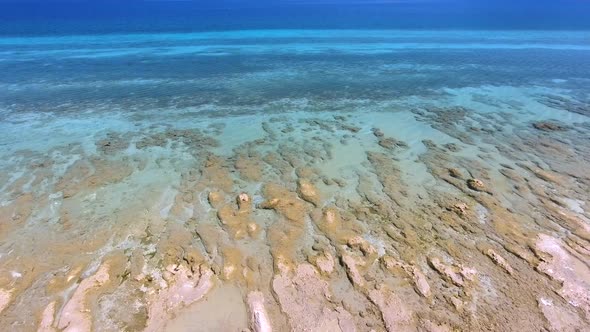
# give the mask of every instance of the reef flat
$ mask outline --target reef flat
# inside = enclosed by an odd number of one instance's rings
[[[590,329],[590,84],[589,47],[574,34],[504,34],[501,41],[481,40],[477,33],[321,32],[280,31],[132,37],[0,38],[0,69],[13,74],[0,79],[0,232],[0,329],[4,331],[162,331],[581,331]],[[342,38],[357,40],[364,47],[339,47]],[[432,40],[451,40],[437,51],[431,49]],[[400,47],[403,38],[417,43]],[[195,39],[206,45],[194,51]]]

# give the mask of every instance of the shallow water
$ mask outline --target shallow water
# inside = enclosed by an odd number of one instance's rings
[[[0,325],[3,330],[133,331],[232,330],[278,331],[453,330],[586,330],[590,324],[590,208],[590,174],[590,33],[559,31],[255,30],[247,31],[163,34],[24,37],[0,37],[0,247]]]

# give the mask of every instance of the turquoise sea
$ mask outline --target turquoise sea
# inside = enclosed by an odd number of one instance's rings
[[[590,35],[576,11],[569,21],[549,20],[545,27],[512,19],[504,30],[500,20],[476,28],[442,18],[431,25],[410,20],[416,8],[401,14],[392,8],[363,10],[364,20],[354,25],[354,9],[340,8],[337,20],[319,9],[307,25],[288,17],[288,10],[264,13],[267,25],[255,20],[207,19],[190,23],[190,13],[178,11],[179,20],[125,20],[124,8],[107,23],[100,9],[92,20],[93,5],[76,21],[56,10],[54,20],[40,20],[47,5],[2,14],[0,31],[0,331],[584,331],[590,328]],[[477,8],[473,18],[485,23],[485,12],[501,13],[500,8]],[[450,6],[448,17],[462,17]],[[387,23],[396,16],[400,26]],[[299,9],[294,17],[309,15]],[[539,9],[532,17],[547,15]]]

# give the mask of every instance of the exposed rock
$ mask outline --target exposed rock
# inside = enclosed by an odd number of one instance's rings
[[[556,332],[571,332],[582,331],[587,327],[583,320],[578,316],[576,312],[565,306],[549,298],[544,298],[542,297],[538,299],[538,307],[542,312],[550,327],[549,330]]]
[[[514,273],[513,269],[507,261],[492,249],[490,248],[491,249],[484,250],[484,252],[495,263],[502,268],[508,273],[512,275]]]
[[[356,257],[349,254],[343,254],[341,258],[342,262],[343,263],[350,281],[357,287],[363,288],[366,282],[360,270],[365,264],[365,263],[360,257]]]
[[[265,302],[263,293],[258,291],[250,292],[247,297],[247,301],[250,314],[250,324],[253,331],[258,332],[272,332],[272,326],[264,305]]]
[[[12,299],[12,290],[10,290],[0,289],[0,313],[9,305]]]
[[[280,275],[275,276],[272,284],[283,312],[289,317],[289,321],[291,326],[294,331],[338,331],[347,332],[354,328],[354,323],[351,316],[347,311],[340,307],[333,308],[329,303],[331,296],[328,283],[320,278],[314,268],[308,264],[301,264],[296,268],[294,276]]]
[[[359,249],[363,255],[367,262],[371,262],[377,259],[378,255],[377,251],[370,243],[360,236],[355,235],[348,238],[347,243],[348,247],[355,249]]]
[[[409,268],[410,274],[413,278],[415,287],[419,294],[420,294],[426,298],[431,298],[432,294],[430,286],[426,278],[426,277],[418,267],[414,266],[413,266]]]
[[[408,331],[415,330],[412,314],[405,306],[402,300],[394,294],[395,293],[386,286],[382,285],[377,289],[371,290],[369,293],[369,298],[379,309],[386,327],[388,331]]]
[[[319,206],[321,199],[317,190],[313,184],[309,181],[301,178],[298,182],[298,193],[301,198],[311,203],[315,206]]]
[[[271,209],[276,211],[282,218],[272,224],[267,231],[267,238],[271,247],[271,253],[273,257],[275,269],[278,271],[285,272],[293,269],[296,264],[297,251],[300,247],[300,242],[303,237],[305,229],[305,218],[309,210],[309,205],[299,198],[296,194],[277,184],[270,183],[263,186],[263,192],[266,200],[258,206],[263,209]]]
[[[473,281],[476,271],[472,269],[461,266],[453,266],[447,265],[443,263],[437,257],[433,257],[429,259],[430,265],[444,278],[450,281],[457,286],[463,287],[467,281]]]
[[[544,234],[540,234],[536,243],[536,249],[542,252],[550,255],[550,257],[539,264],[538,269],[553,278],[561,282],[563,286],[559,291],[559,294],[572,305],[578,307],[585,313],[586,319],[590,319],[590,269],[586,263],[582,261],[566,250],[565,246],[562,242],[555,238]]]
[[[315,256],[313,256],[310,260],[310,262],[314,264],[318,269],[322,275],[329,275],[333,272],[335,267],[335,263],[334,258],[331,253],[327,252],[325,252],[319,255]]]
[[[215,208],[218,208],[223,201],[223,195],[220,193],[215,191],[211,191],[208,195],[208,201],[211,206]]]
[[[462,217],[466,216],[467,212],[469,209],[468,205],[464,203],[457,203],[450,207],[450,210],[454,212],[461,217]]]
[[[179,267],[168,269],[173,271],[172,278],[169,282],[165,284],[162,290],[158,291],[152,290],[147,295],[151,297],[147,320],[145,332],[154,332],[161,331],[172,314],[177,310],[193,303],[204,297],[213,285],[213,272],[207,267],[202,265],[194,273],[182,265],[178,266]]]
[[[302,201],[293,193],[279,185],[270,183],[265,185],[263,189],[264,195],[267,200],[260,204],[260,207],[264,209],[274,209],[289,220],[296,222],[302,222],[306,213],[307,209]],[[317,193],[313,187],[312,188],[306,187],[311,192],[307,192],[311,197],[315,197],[314,193]]]
[[[97,272],[85,279],[81,282],[72,296],[63,308],[58,322],[57,327],[66,331],[88,331],[92,330],[93,322],[93,318],[90,314],[92,306],[94,302],[91,298],[107,291],[112,287],[116,286],[121,275],[125,268],[126,258],[121,255],[117,255],[104,261],[100,266]]]
[[[477,179],[469,179],[468,181],[467,179],[467,184],[470,189],[477,191],[485,191],[486,188],[484,183],[481,180]]]
[[[451,332],[456,330],[451,328],[450,329],[449,325],[444,323],[440,324],[435,323],[428,320],[422,320],[420,323],[420,328],[426,332]]]
[[[395,268],[401,268],[407,274],[412,277],[416,291],[421,295],[426,298],[430,299],[432,297],[432,293],[431,288],[428,282],[426,276],[422,272],[417,266],[410,265],[396,260],[390,256],[385,256],[382,258],[386,268],[393,273]]]
[[[240,211],[246,211],[250,209],[252,204],[251,203],[250,197],[246,193],[243,193],[239,194],[236,200]]]
[[[217,215],[224,228],[230,235],[233,239],[241,239],[247,236],[255,236],[259,230],[258,225],[251,219],[251,203],[249,199],[247,195],[242,194],[237,198],[238,204],[238,210],[236,211],[234,206],[229,204],[224,206],[219,209]],[[244,201],[240,199],[248,199]]]
[[[53,326],[56,306],[56,302],[54,301],[48,304],[45,308],[41,314],[40,321],[37,332],[53,332],[57,331]]]

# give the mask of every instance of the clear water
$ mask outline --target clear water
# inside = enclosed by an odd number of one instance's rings
[[[288,10],[265,11],[248,20],[246,10],[231,24],[210,19],[190,24],[190,5],[176,21],[164,17],[171,7],[163,5],[159,23],[130,15],[128,25],[118,19],[131,5],[110,16],[99,10],[96,21],[48,6],[29,12],[13,4],[0,31],[0,310],[2,330],[186,331],[200,328],[216,331],[275,330],[347,331],[351,329],[428,330],[560,330],[587,329],[590,317],[588,254],[590,247],[590,177],[590,32],[584,30],[583,4],[568,19],[541,27],[532,18],[547,16],[552,7],[532,13],[529,21],[506,20],[507,30],[489,30],[502,22],[486,23],[482,16],[502,9],[473,6],[480,30],[466,20],[450,24],[459,7],[448,6],[449,14],[423,29],[426,20],[411,23],[411,8],[374,15],[375,7],[361,9],[365,19],[352,20],[353,8],[341,7],[341,17],[322,20],[323,6],[306,25],[279,20]],[[55,18],[30,21],[45,9]],[[524,6],[515,8],[515,17],[525,16]],[[406,20],[387,25],[395,15]],[[94,5],[73,5],[91,12]],[[294,17],[305,15],[300,6]]]

